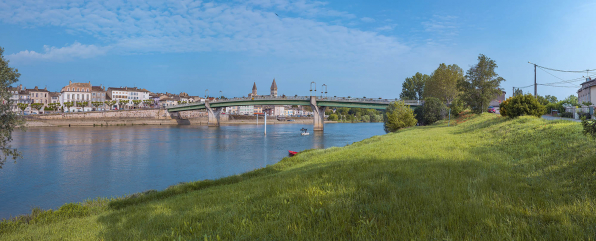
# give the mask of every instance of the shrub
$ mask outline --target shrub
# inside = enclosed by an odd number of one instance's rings
[[[328,120],[331,121],[337,121],[338,119],[338,115],[336,114],[329,114]]]
[[[556,103],[549,103],[545,106],[547,114],[548,113],[552,113],[553,110],[557,110],[560,114],[561,113],[565,112],[565,109],[562,104],[563,104],[562,102],[558,102]]]
[[[406,127],[410,127],[416,125],[417,121],[415,117],[411,108],[402,101],[396,101],[390,103],[386,110],[384,117],[384,129],[387,133],[390,132],[394,132],[398,130]]]
[[[424,116],[423,109],[422,107],[417,107],[413,112],[417,121],[420,125],[424,125],[425,124],[424,120]]]
[[[466,109],[465,102],[458,97],[453,101],[452,101],[450,106],[451,110],[451,114],[454,116],[459,116],[459,113],[463,112]]]
[[[423,109],[424,121],[427,124],[432,124],[435,122],[443,119],[446,113],[446,107],[444,103],[440,100],[436,98],[430,97],[428,97],[424,99],[424,104],[422,108]]]
[[[584,118],[590,120],[588,119],[592,119],[592,117],[590,113],[577,113],[579,114],[579,118],[581,119]]]
[[[559,117],[568,118],[573,118],[573,113],[567,112],[561,112],[563,113],[559,113]]]
[[[588,136],[593,138],[596,139],[596,121],[592,120],[584,119],[582,119],[583,133]]]
[[[538,101],[535,97],[530,94],[524,95],[518,95],[514,97],[511,97],[504,101],[500,105],[500,112],[502,116],[506,116],[512,118],[520,116],[529,115],[539,117],[546,112],[546,108],[541,104]]]

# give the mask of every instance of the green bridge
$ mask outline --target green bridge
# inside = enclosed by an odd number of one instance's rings
[[[264,105],[292,105],[311,106],[314,116],[314,131],[324,131],[324,119],[326,107],[342,107],[357,108],[380,109],[386,109],[391,102],[398,100],[378,99],[352,98],[337,97],[329,98],[318,98],[314,96],[296,96],[294,97],[267,97],[237,98],[220,100],[202,103],[192,103],[174,106],[166,108],[168,112],[174,114],[181,111],[188,111],[206,109],[208,112],[208,126],[220,126],[219,117],[224,107],[241,106]],[[421,105],[423,101],[412,101],[406,100],[405,103],[413,108]]]

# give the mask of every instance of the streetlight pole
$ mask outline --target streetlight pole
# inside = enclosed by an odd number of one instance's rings
[[[327,98],[327,86],[328,85],[324,84],[323,83],[322,88],[324,87],[325,98]],[[323,90],[321,92],[323,95]]]
[[[205,99],[208,99],[208,91],[210,90],[206,89],[205,92]]]
[[[222,99],[223,95],[222,96],[222,91],[220,89],[219,94],[220,92],[220,97],[218,98]]]
[[[316,82],[312,81],[310,84],[310,96],[312,97],[313,85],[314,83],[314,90],[316,95]]]

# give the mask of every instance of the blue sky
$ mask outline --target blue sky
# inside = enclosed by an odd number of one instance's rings
[[[0,0],[0,46],[5,48],[5,55],[22,74],[19,82],[31,89],[35,85],[57,91],[71,80],[107,86],[138,86],[156,92],[186,92],[192,95],[204,95],[207,88],[211,95],[246,96],[256,81],[260,94],[267,94],[272,80],[276,78],[280,95],[308,95],[310,81],[328,85],[329,96],[341,96],[394,98],[400,96],[402,80],[418,72],[429,74],[441,63],[456,64],[466,70],[476,62],[478,54],[482,53],[495,60],[499,67],[496,72],[506,79],[502,86],[509,96],[513,86],[533,85],[534,71],[528,61],[556,69],[579,70],[596,68],[596,34],[594,25],[596,1],[351,1],[265,0],[213,2],[205,1],[74,1]],[[571,88],[538,86],[539,95],[554,95],[560,98],[576,93],[581,81],[565,85]],[[577,78],[587,74],[548,72],[538,69],[538,83],[548,83]]]

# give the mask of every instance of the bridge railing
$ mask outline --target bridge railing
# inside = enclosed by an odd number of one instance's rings
[[[257,96],[253,97],[239,97],[224,99],[214,99],[208,103],[221,103],[242,101],[263,100],[304,100],[309,101],[311,96],[280,96],[276,97],[266,96]],[[398,101],[400,99],[364,98],[338,97],[317,97],[316,99],[319,101],[325,101],[348,102],[372,103],[381,104],[388,104],[394,101]],[[420,100],[403,100],[406,105],[420,105],[424,102]],[[192,103],[183,104],[170,107],[171,108],[178,107],[182,107],[200,104],[203,102],[194,102]]]

